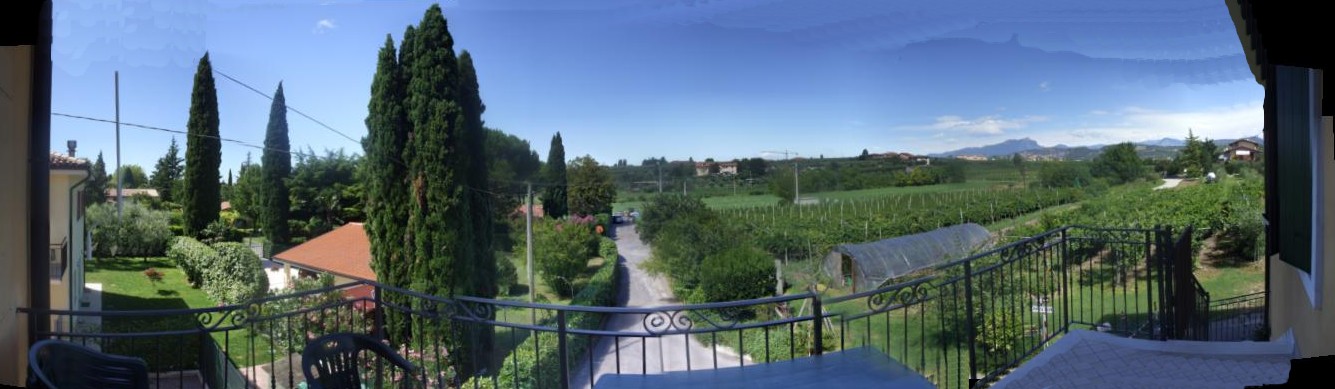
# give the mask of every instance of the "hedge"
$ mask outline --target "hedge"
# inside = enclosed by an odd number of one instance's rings
[[[556,346],[558,339],[558,334],[554,332],[540,332],[532,336],[516,347],[511,355],[505,359],[496,380],[500,387],[511,387],[516,385],[520,388],[561,388],[559,381],[559,350]],[[580,290],[572,300],[570,305],[601,306],[613,306],[617,299],[616,286],[618,262],[614,260],[607,260],[590,279],[586,287]],[[567,313],[567,328],[590,329],[601,329],[603,315],[594,313],[571,312]],[[566,335],[569,361],[580,361],[583,355],[588,349],[589,336]],[[461,387],[495,388],[491,377],[473,377]],[[611,250],[615,253],[615,242],[604,237],[603,248],[610,242]],[[548,319],[542,325],[555,326],[555,319]],[[542,346],[535,352],[535,342]]]
[[[598,253],[600,257],[608,261],[615,261],[618,257],[618,252],[616,243],[613,239],[606,237],[602,237],[600,240]]]
[[[193,238],[187,237],[175,237],[167,251],[167,256],[185,273],[189,282],[193,287],[200,288],[204,285],[203,269],[219,261],[217,251]]]
[[[234,304],[263,296],[268,289],[268,279],[261,265],[259,257],[246,245],[234,242],[224,242],[211,246],[217,252],[217,261],[203,269],[204,291],[217,302],[224,304]]]

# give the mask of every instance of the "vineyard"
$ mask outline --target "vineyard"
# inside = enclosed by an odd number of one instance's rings
[[[1206,240],[1216,237],[1220,254],[1236,259],[1254,259],[1259,252],[1264,231],[1262,216],[1264,194],[1261,179],[1253,175],[1225,179],[1218,183],[1193,185],[1170,190],[1151,190],[1144,187],[1119,188],[1099,197],[1084,201],[1078,208],[1042,215],[1040,224],[1032,227],[1034,231],[1068,225],[1081,225],[1103,227],[1152,227],[1158,225],[1169,226],[1179,230],[1189,225],[1195,226],[1197,232],[1193,237],[1193,251],[1199,252]]]
[[[837,244],[866,242],[927,231],[947,226],[966,223],[986,224],[1011,218],[1053,206],[1080,201],[1085,193],[1077,189],[1005,189],[895,195],[876,198],[848,200],[829,200],[817,205],[755,207],[718,211],[724,219],[740,226],[755,239],[764,250],[779,258],[804,259],[823,255]]]

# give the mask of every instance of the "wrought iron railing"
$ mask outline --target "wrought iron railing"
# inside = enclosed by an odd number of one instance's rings
[[[1262,291],[1228,298],[1211,301],[1209,306],[1210,340],[1215,341],[1265,341],[1269,339],[1268,326],[1265,319],[1266,301],[1266,292]]]
[[[307,341],[329,332],[360,332],[384,339],[424,370],[430,387],[588,387],[605,374],[652,374],[664,371],[714,369],[811,356],[857,347],[873,346],[946,388],[983,387],[1000,378],[1072,328],[1087,328],[1134,337],[1169,338],[1161,293],[1171,293],[1159,262],[1172,257],[1164,229],[1111,229],[1074,226],[1057,229],[913,274],[878,289],[848,294],[827,290],[743,301],[649,307],[572,306],[465,297],[444,298],[371,282],[355,282],[212,308],[147,311],[42,311],[19,309],[27,314],[78,317],[92,327],[38,334],[88,344],[108,352],[137,356],[147,360],[160,387],[188,387],[192,379],[213,388],[252,387],[295,388],[304,381],[298,356]],[[393,383],[404,375],[386,363],[364,369],[373,386]]]

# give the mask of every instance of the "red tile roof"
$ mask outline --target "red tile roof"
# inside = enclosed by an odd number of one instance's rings
[[[91,167],[87,159],[72,157],[68,155],[55,152],[50,152],[50,169],[69,170],[85,170]]]
[[[350,278],[375,281],[376,277],[370,266],[371,258],[370,244],[362,223],[349,223],[299,245],[275,255],[273,259],[308,269],[322,271]]]

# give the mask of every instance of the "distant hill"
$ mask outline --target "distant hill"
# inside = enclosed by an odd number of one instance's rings
[[[1002,157],[1018,153],[1028,156],[1034,156],[1051,159],[1082,160],[1089,160],[1100,154],[1106,144],[1099,144],[1079,146],[1070,146],[1062,144],[1048,147],[1042,146],[1032,139],[1026,138],[1007,140],[996,144],[965,148],[930,155],[936,157],[952,157],[966,155],[979,155],[987,157]],[[1166,138],[1134,142],[1137,147],[1137,153],[1143,158],[1172,158],[1186,143],[1185,139]],[[1237,139],[1217,139],[1212,141],[1222,150]],[[1244,138],[1258,143],[1264,145],[1263,139],[1258,135]]]
[[[1027,137],[1020,139],[1015,139],[1007,140],[997,144],[975,147],[971,147],[930,155],[938,157],[950,157],[964,155],[1000,156],[1009,155],[1020,152],[1041,149],[1045,148],[1035,141]]]

